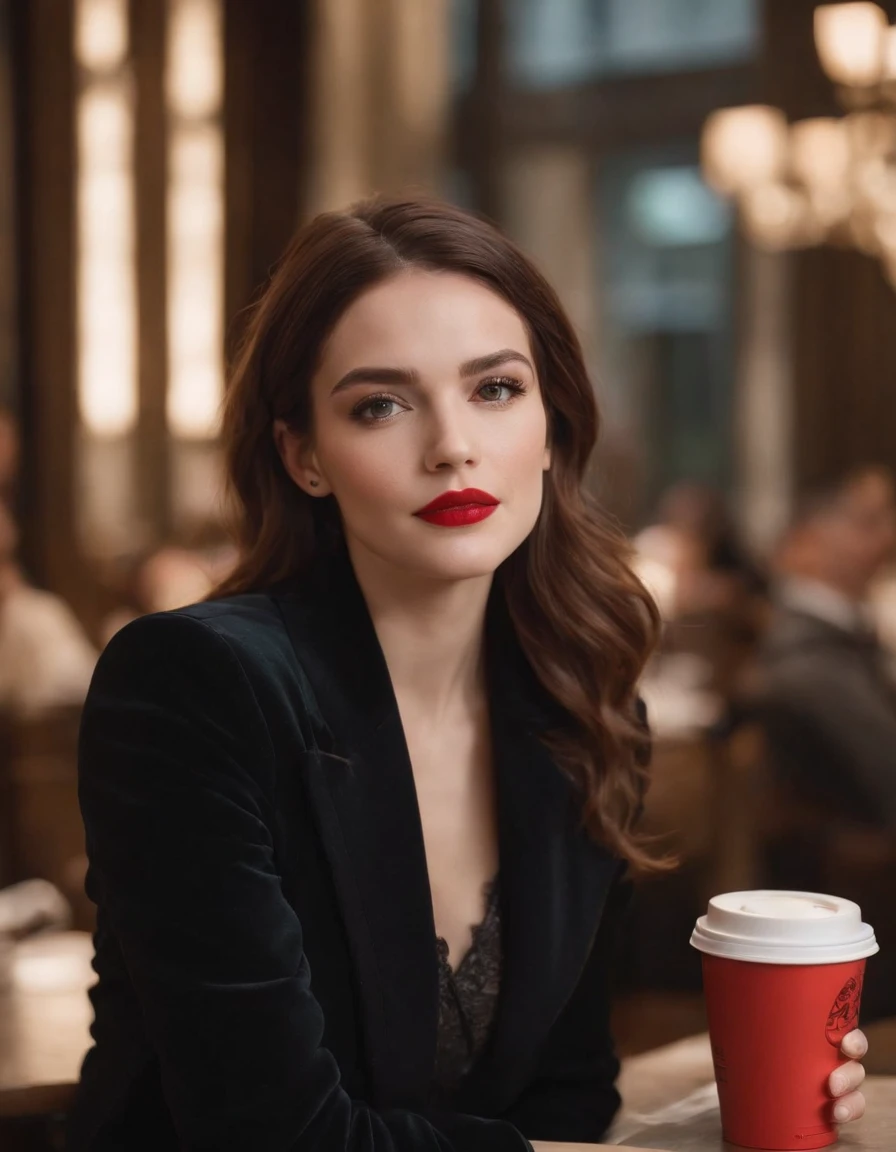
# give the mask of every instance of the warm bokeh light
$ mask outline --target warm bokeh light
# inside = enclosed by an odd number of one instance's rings
[[[81,67],[96,73],[111,71],[120,67],[125,61],[128,50],[128,23],[127,0],[78,0],[75,12],[75,56]]]
[[[730,195],[774,181],[783,173],[787,158],[788,133],[786,119],[778,109],[764,105],[749,105],[735,108],[723,108],[711,114],[704,125],[701,143],[701,157],[703,172],[709,184],[722,194]]]
[[[851,156],[850,145],[843,120],[831,117],[819,117],[796,122],[791,127],[791,164],[793,173],[809,187],[827,187],[840,183],[848,174]]]
[[[806,241],[809,215],[805,196],[796,190],[781,183],[770,183],[751,190],[744,195],[742,210],[744,229],[751,240],[761,247],[779,249],[795,246]]]
[[[778,108],[758,105],[719,109],[706,120],[701,143],[701,161],[704,178],[715,190],[737,201],[746,234],[765,248],[784,248],[847,240],[869,255],[881,254],[879,221],[896,215],[896,114],[888,102],[896,89],[896,75],[896,27],[888,28],[883,11],[873,3],[823,5],[815,11],[816,50],[828,75],[842,84],[864,89],[861,93],[841,87],[838,97],[847,110],[843,117],[814,117],[789,125]]]
[[[223,54],[220,0],[170,0],[166,82],[169,121],[168,222],[167,245],[168,271],[168,375],[167,412],[170,431],[183,438],[210,438],[216,434],[223,384],[224,143],[221,123]]]
[[[859,87],[875,84],[881,79],[884,54],[884,37],[887,26],[887,16],[877,4],[865,2],[820,5],[814,11],[814,28],[816,48],[824,70],[835,83]]]
[[[223,63],[220,0],[175,0],[169,6],[169,32],[165,82],[168,107],[176,115],[194,119],[213,117],[220,113],[223,96]]]
[[[187,437],[207,437],[214,434],[222,392],[223,356],[223,211],[221,188],[223,173],[223,149],[219,131],[213,126],[201,126],[177,132],[171,143],[168,202],[168,253],[169,275],[168,312],[169,364],[168,410],[169,425],[175,434]]]
[[[87,432],[99,436],[118,436],[133,429],[138,407],[134,184],[133,179],[133,111],[130,78],[126,71],[107,74],[108,63],[113,57],[110,45],[128,45],[125,5],[103,0],[78,0],[76,27],[94,29],[76,42],[78,51],[85,37],[93,47],[78,61],[84,66],[77,106],[77,313],[78,391],[80,415]],[[97,76],[88,67],[89,60],[103,60],[103,73]]]
[[[791,128],[791,171],[806,189],[814,214],[826,228],[849,214],[851,194],[849,179],[852,154],[845,123],[842,119],[819,117],[796,122]]]

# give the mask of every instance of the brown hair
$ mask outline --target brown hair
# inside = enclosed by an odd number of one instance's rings
[[[545,738],[561,767],[580,785],[584,798],[583,820],[591,836],[639,867],[650,868],[653,862],[633,830],[647,783],[648,737],[636,714],[636,685],[658,634],[658,616],[652,600],[629,566],[629,546],[623,535],[583,490],[582,481],[600,428],[597,407],[577,337],[554,291],[527,259],[491,225],[450,205],[430,201],[373,199],[346,211],[319,215],[296,235],[251,316],[232,374],[224,408],[223,438],[241,560],[215,596],[263,588],[301,573],[339,529],[332,501],[310,499],[287,475],[275,447],[271,424],[280,417],[300,432],[311,430],[310,384],[324,342],[347,307],[367,289],[409,266],[469,275],[497,293],[519,313],[528,328],[547,415],[552,454],[540,516],[530,537],[502,564],[497,575],[521,646],[543,688],[564,710],[569,722]]]

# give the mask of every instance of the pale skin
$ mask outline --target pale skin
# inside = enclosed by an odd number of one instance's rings
[[[403,725],[418,796],[436,931],[449,945],[449,962],[456,968],[471,944],[472,930],[484,913],[484,890],[498,870],[497,818],[483,662],[483,633],[487,599],[495,570],[533,530],[541,505],[544,473],[551,465],[546,416],[528,333],[519,314],[497,294],[465,276],[408,269],[366,291],[344,312],[325,346],[312,383],[313,433],[302,437],[278,421],[274,427],[278,450],[291,479],[314,499],[332,495],[339,506],[350,556],[387,663]],[[448,528],[428,523],[413,514],[443,492],[481,488],[501,501],[493,515],[475,524]],[[845,1102],[855,1118],[862,1111],[860,1063],[837,1070],[850,1083]],[[543,1152],[554,1145],[535,1144]]]

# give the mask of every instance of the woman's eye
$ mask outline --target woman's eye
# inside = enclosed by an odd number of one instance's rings
[[[370,423],[385,420],[393,416],[400,409],[400,405],[393,399],[386,397],[378,397],[374,396],[367,399],[354,408],[351,414],[356,419]]]
[[[519,382],[511,379],[488,380],[479,386],[478,393],[486,402],[506,403],[516,395],[522,394],[525,390]]]

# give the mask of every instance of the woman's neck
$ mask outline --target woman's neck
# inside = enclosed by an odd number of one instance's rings
[[[484,689],[484,630],[487,603],[493,575],[453,581],[430,580],[413,573],[403,573],[368,555],[351,559],[386,661],[395,692],[404,707],[429,716],[434,724],[452,715],[458,707],[467,707],[481,700]]]

